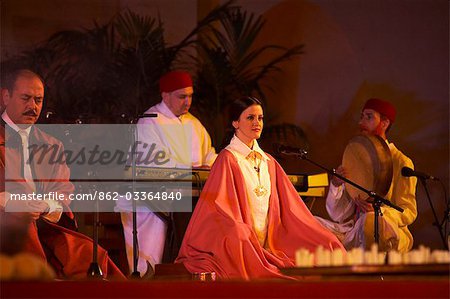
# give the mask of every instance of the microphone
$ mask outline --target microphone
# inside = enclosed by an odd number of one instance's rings
[[[148,113],[140,114],[136,116],[130,116],[125,113],[123,113],[118,116],[128,122],[126,123],[135,124],[137,123],[139,119],[144,118],[154,118],[158,117],[158,114],[156,113]]]
[[[422,172],[416,171],[408,167],[403,167],[401,170],[401,172],[402,176],[407,177],[415,176],[416,177],[423,179],[440,180],[437,178]]]
[[[138,118],[156,118],[158,116],[157,113],[144,113],[146,114],[139,115]]]
[[[294,155],[306,156],[309,153],[305,150],[300,148],[289,146],[288,146],[281,144],[275,143],[274,145],[277,154]]]

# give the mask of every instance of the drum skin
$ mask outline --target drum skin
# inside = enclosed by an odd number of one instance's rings
[[[373,135],[357,135],[349,141],[344,151],[342,164],[346,171],[348,179],[370,191],[374,191],[380,196],[385,197],[389,191],[392,180],[393,172],[393,166],[391,153],[387,144],[381,137]],[[362,198],[367,198],[368,194],[345,182],[345,187],[348,193],[352,198],[356,198],[358,195]]]

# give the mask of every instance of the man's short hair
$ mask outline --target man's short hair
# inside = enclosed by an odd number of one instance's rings
[[[16,82],[19,77],[32,78],[38,78],[42,83],[44,86],[44,81],[41,76],[40,76],[34,72],[28,69],[19,69],[11,72],[6,75],[2,83],[2,88],[6,88],[11,95],[13,91],[15,86]]]

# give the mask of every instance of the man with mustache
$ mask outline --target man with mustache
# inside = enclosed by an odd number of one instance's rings
[[[92,241],[87,237],[74,231],[76,227],[74,217],[69,208],[69,195],[74,191],[74,187],[70,181],[70,171],[65,162],[52,163],[48,155],[41,156],[38,161],[32,158],[34,153],[33,146],[38,147],[43,145],[54,146],[58,151],[58,156],[63,153],[63,147],[60,141],[47,134],[34,125],[38,119],[43,106],[44,96],[44,84],[42,78],[32,71],[24,69],[11,72],[2,83],[2,98],[5,110],[1,116],[0,139],[0,212],[3,219],[10,217],[19,217],[22,224],[28,227],[22,250],[34,254],[50,264],[55,271],[59,278],[82,279],[86,278],[92,255]],[[99,264],[104,272],[104,277],[124,279],[120,271],[108,257],[106,251],[100,248],[98,255]],[[58,195],[44,200],[36,200],[37,197],[28,197],[33,194],[48,195]],[[12,195],[25,196],[27,200],[16,200]],[[1,225],[2,235],[7,234]]]
[[[413,245],[413,238],[408,228],[417,217],[416,196],[416,187],[417,179],[413,177],[403,177],[401,173],[402,167],[414,168],[412,161],[387,139],[387,133],[396,118],[396,109],[390,102],[380,99],[369,99],[363,107],[359,123],[359,129],[361,134],[380,136],[387,143],[392,156],[393,168],[393,176],[391,185],[386,198],[405,210],[401,213],[389,207],[382,206],[383,217],[379,217],[379,229],[380,250],[386,251],[395,250],[402,252],[409,251]],[[358,247],[370,248],[374,241],[374,213],[370,198],[353,198],[346,192],[344,182],[336,177],[332,177],[329,191],[326,201],[326,208],[333,222],[318,218],[324,225],[335,233],[347,249]],[[340,165],[336,172],[345,177],[347,171]]]
[[[144,160],[136,163],[148,167],[181,168],[188,169],[193,167],[209,168],[213,163],[217,155],[211,144],[210,136],[199,120],[189,112],[194,92],[192,78],[187,71],[175,70],[165,74],[160,78],[159,83],[162,101],[148,109],[144,114],[158,114],[155,118],[148,117],[142,118],[138,121],[138,139],[141,143],[137,150],[145,156],[153,144],[157,147],[154,152],[164,152],[164,157],[160,159],[160,164],[154,163],[146,164]],[[141,274],[146,272],[146,262],[150,263],[152,267],[162,262],[164,250],[168,263],[176,258],[184,233],[184,228],[187,224],[190,217],[187,213],[174,213],[175,223],[171,221],[172,229],[177,226],[178,230],[172,237],[174,241],[170,248],[164,248],[168,227],[168,220],[153,213],[143,205],[138,208],[139,213],[137,213],[139,253],[138,270]],[[121,213],[129,265],[132,271],[133,265],[132,213]],[[131,210],[130,202],[119,202],[119,211]],[[142,145],[148,145],[145,149]]]

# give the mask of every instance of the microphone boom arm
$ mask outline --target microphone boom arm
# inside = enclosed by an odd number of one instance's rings
[[[394,204],[390,201],[382,197],[375,192],[374,191],[370,191],[348,179],[344,177],[337,173],[335,169],[331,170],[312,160],[307,157],[308,152],[300,149],[299,151],[294,153],[281,150],[280,153],[290,155],[294,155],[299,157],[320,168],[325,171],[330,175],[336,176],[343,181],[366,193],[370,197],[374,198],[374,203],[378,201],[379,202],[393,208],[399,212],[403,212],[405,210],[400,207]]]
[[[374,239],[376,244],[379,245],[379,237],[378,216],[382,215],[381,210],[381,205],[384,204],[395,209],[396,210],[403,213],[403,209],[397,206],[390,201],[380,196],[374,191],[370,191],[346,178],[338,174],[335,169],[331,170],[312,160],[307,157],[307,151],[300,149],[293,151],[286,149],[282,149],[280,148],[279,152],[284,154],[297,156],[322,169],[326,171],[329,175],[333,175],[337,177],[347,183],[351,185],[364,192],[373,199],[372,206],[373,206],[375,215],[374,220]]]

